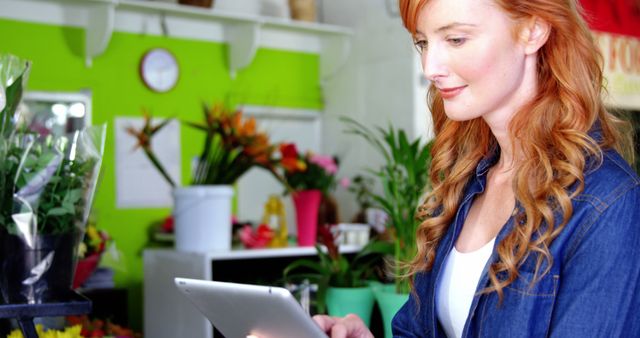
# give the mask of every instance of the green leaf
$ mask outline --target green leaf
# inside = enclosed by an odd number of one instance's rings
[[[376,177],[382,188],[381,193],[371,193],[371,199],[374,205],[384,210],[389,215],[389,226],[394,227],[397,238],[393,250],[396,259],[412,258],[415,253],[415,236],[418,223],[415,219],[415,213],[418,206],[422,201],[423,191],[430,187],[428,172],[431,161],[431,150],[432,142],[422,145],[419,138],[411,142],[403,129],[396,130],[390,124],[387,129],[376,127],[374,132],[349,118],[340,119],[348,125],[347,132],[362,137],[378,151],[385,161],[383,165],[378,168],[366,168],[368,172]],[[366,269],[360,267],[353,261],[351,273],[356,276],[366,273]],[[363,252],[358,264],[370,264],[371,259]],[[392,249],[388,247],[374,249],[384,251]]]
[[[28,69],[28,64],[26,64],[23,72],[17,77],[13,83],[6,88],[5,94],[6,104],[4,108],[1,113],[0,122],[0,133],[3,137],[7,137],[14,129],[14,126],[12,122],[12,119],[16,109],[21,99],[23,90],[23,80],[24,74]]]
[[[37,158],[36,162],[36,166],[35,170],[41,170],[49,166],[56,157],[61,155],[59,155],[51,151],[48,151],[43,153]]]
[[[49,211],[45,214],[48,216],[60,216],[65,215],[70,213],[68,209],[63,207],[56,207],[48,210]]]
[[[63,201],[63,203],[68,203],[73,205],[77,203],[82,197],[83,193],[82,189],[72,189],[65,194]]]
[[[286,279],[291,272],[297,269],[303,268],[307,268],[317,272],[321,274],[327,273],[328,269],[324,266],[315,261],[308,259],[300,259],[288,265],[285,269],[283,273]]]

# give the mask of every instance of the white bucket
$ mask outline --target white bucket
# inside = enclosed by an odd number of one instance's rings
[[[231,211],[231,199],[233,195],[233,187],[226,185],[202,185],[186,187],[175,188],[173,192],[175,202],[173,211],[175,238],[175,247],[177,251],[192,252],[228,251],[231,249],[232,234]]]

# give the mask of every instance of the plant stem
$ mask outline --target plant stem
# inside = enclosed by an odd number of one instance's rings
[[[170,176],[169,176],[164,167],[160,162],[155,155],[148,147],[144,147],[144,150],[148,157],[154,165],[160,172],[165,179],[171,186],[174,189],[176,185]]]

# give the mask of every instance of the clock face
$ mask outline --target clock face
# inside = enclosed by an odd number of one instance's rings
[[[154,48],[147,52],[143,57],[140,64],[140,71],[142,79],[146,86],[150,89],[157,92],[166,92],[172,89],[176,84],[179,77],[179,70],[177,61],[171,52],[163,48]]]

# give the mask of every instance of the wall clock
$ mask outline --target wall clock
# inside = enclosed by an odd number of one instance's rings
[[[147,87],[153,91],[161,93],[166,92],[175,87],[179,77],[179,67],[176,59],[171,52],[164,48],[153,48],[144,54],[141,60],[139,69],[142,80]]]

